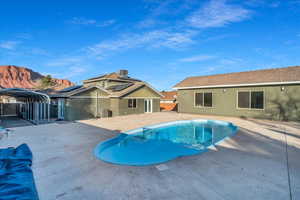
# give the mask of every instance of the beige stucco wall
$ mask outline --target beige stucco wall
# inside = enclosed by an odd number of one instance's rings
[[[128,99],[120,99],[119,102],[119,115],[123,115],[136,114],[144,113],[144,99],[137,99],[137,107],[135,108],[128,108]]]
[[[249,87],[231,88],[198,89],[178,90],[178,112],[187,113],[215,114],[217,115],[240,116],[260,118],[280,119],[291,120],[300,120],[300,85],[291,85],[283,87],[286,88],[282,91],[280,86]],[[243,109],[237,109],[237,91],[264,91],[264,97],[265,107],[263,110]],[[213,92],[213,108],[197,107],[194,106],[194,92]]]
[[[120,102],[119,104],[120,99],[118,98],[111,98],[110,101],[110,109],[112,112],[112,116],[119,116],[119,112]]]
[[[65,120],[79,120],[93,118],[97,117],[101,117],[104,109],[110,109],[110,99],[106,98],[67,98],[65,102]]]
[[[135,108],[128,108],[128,98],[126,99],[119,99],[119,113],[117,114],[121,115],[138,114],[144,113],[145,109],[144,107],[145,105],[145,99],[137,99],[137,107]],[[160,99],[152,99],[152,103],[153,105],[152,110],[153,108],[152,112],[160,112]]]
[[[113,116],[125,115],[134,114],[144,113],[144,99],[146,98],[153,99],[153,112],[159,112],[160,110],[159,106],[160,102],[159,95],[152,90],[147,87],[143,87],[134,91],[126,96],[122,98],[107,98],[108,94],[100,89],[94,88],[87,91],[82,92],[71,97],[66,99],[65,104],[65,120],[78,120],[99,117],[103,117],[103,111],[106,109],[110,110]],[[137,98],[137,108],[128,108],[128,98]]]
[[[110,109],[110,99],[105,97],[109,95],[107,93],[101,90],[96,88],[92,88],[92,89],[76,94],[65,100],[65,119],[68,120],[77,120],[93,118],[97,117],[101,117],[104,109]]]
[[[145,97],[150,98],[160,98],[160,96],[155,92],[153,90],[146,86],[144,86],[132,92],[127,95],[126,96],[126,97],[131,98],[136,97],[141,98]]]
[[[153,112],[160,112],[160,99],[153,99]]]
[[[97,115],[95,114],[97,114],[95,110],[96,100],[95,98],[69,98],[65,100],[65,120],[77,120],[93,118]]]
[[[137,114],[144,113],[145,109],[144,107],[145,105],[145,99],[152,99],[153,108],[153,112],[159,112],[160,110],[160,95],[159,95],[147,86],[144,86],[130,93],[119,100],[119,115]],[[135,108],[128,108],[128,99],[133,99],[131,98],[136,98],[137,100],[137,107]]]

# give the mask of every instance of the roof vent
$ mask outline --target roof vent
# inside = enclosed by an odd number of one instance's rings
[[[128,70],[119,70],[119,73],[118,71],[119,76],[123,78],[127,78],[128,76]]]

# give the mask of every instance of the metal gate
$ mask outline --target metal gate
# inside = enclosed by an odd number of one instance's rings
[[[16,116],[18,115],[19,107],[20,107],[18,103],[0,103],[0,115],[3,116]]]

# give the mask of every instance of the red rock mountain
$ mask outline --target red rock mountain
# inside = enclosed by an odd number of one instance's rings
[[[39,73],[35,72],[30,69],[24,67],[20,67],[11,65],[7,65],[5,66],[0,66],[0,87],[5,88],[10,88],[15,87],[20,88],[33,89],[38,88],[40,80],[45,77]],[[56,89],[57,90],[72,86],[74,84],[68,80],[52,78],[53,83],[55,83],[52,89]]]

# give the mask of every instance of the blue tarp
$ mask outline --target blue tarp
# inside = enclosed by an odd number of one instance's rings
[[[33,174],[31,169],[32,161],[32,152],[26,144],[23,144],[16,148],[0,149],[0,200],[38,200],[38,196],[34,181]]]

